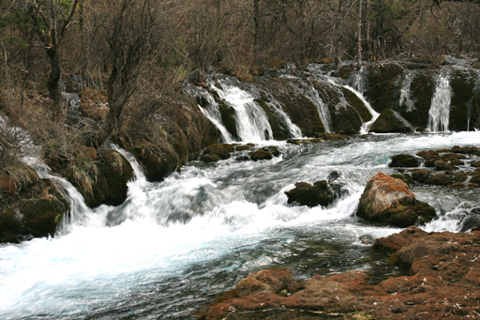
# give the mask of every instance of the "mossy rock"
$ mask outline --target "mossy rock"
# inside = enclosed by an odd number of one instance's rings
[[[455,179],[451,176],[443,173],[441,174],[430,175],[428,179],[425,182],[426,184],[444,186],[451,185]]]
[[[319,116],[317,108],[307,97],[295,90],[291,83],[291,79],[272,79],[265,82],[259,82],[258,85],[265,91],[269,93],[279,101],[285,112],[289,117],[293,123],[299,127],[305,136],[313,137],[318,132],[325,132],[324,126]]]
[[[201,161],[208,162],[214,162],[227,159],[231,157],[231,153],[235,150],[233,145],[225,144],[216,144],[214,145],[208,146],[204,151],[200,158]]]
[[[146,144],[144,148],[140,150],[137,148],[135,154],[140,161],[143,165],[145,170],[145,175],[148,181],[152,182],[161,181],[176,169],[180,163],[177,155],[174,151],[170,149],[168,145],[163,145],[159,143],[159,145]]]
[[[363,122],[358,112],[352,107],[343,103],[340,103],[330,109],[330,114],[332,118],[332,123],[333,131],[339,134],[346,135],[358,134],[363,123]]]
[[[382,112],[370,129],[371,132],[382,133],[410,133],[414,131],[414,129],[406,120],[401,117],[401,115],[391,109],[387,108],[382,111]]]
[[[384,217],[383,221],[390,225],[403,228],[413,225],[418,224],[424,224],[429,222],[437,216],[435,209],[428,204],[417,200],[413,203],[408,203],[398,202],[384,210],[381,215]]]
[[[419,183],[423,183],[429,178],[430,174],[431,174],[429,170],[423,169],[415,169],[411,171],[411,175],[413,180],[419,182]]]
[[[367,76],[368,82],[368,86],[365,94],[373,108],[379,112],[381,112],[386,108],[394,108],[397,106],[400,96],[399,79],[403,73],[403,69],[399,64],[391,63],[386,64],[374,64],[369,68]]]
[[[305,205],[311,207],[320,206],[327,206],[334,202],[333,201],[341,196],[343,191],[341,185],[337,184],[329,184],[326,180],[316,181],[313,185],[305,182],[300,182],[295,184],[295,188],[291,190],[285,192],[288,198],[288,204],[298,203],[300,205]]]
[[[57,189],[56,185],[50,180],[46,179],[42,179],[29,186],[16,197],[12,197],[7,195],[1,197],[9,198],[4,204],[3,210],[0,214],[0,242],[18,242],[32,237],[41,237],[54,236],[58,225],[62,220],[64,214],[68,214],[70,208],[70,204]]]
[[[48,198],[50,199],[29,200],[22,202],[18,208],[23,216],[22,222],[26,233],[33,235],[35,237],[41,237],[54,236],[57,226],[63,215],[68,209],[64,202],[54,198]]]
[[[443,160],[439,159],[439,160],[434,161],[434,167],[439,171],[451,170],[455,170],[458,169],[454,166]]]
[[[480,129],[480,91],[479,91],[475,94],[474,94],[471,100],[470,107],[470,125],[469,130]]]
[[[277,140],[285,140],[289,138],[289,133],[287,128],[283,126],[282,125],[264,100],[260,99],[255,99],[254,101],[260,105],[266,114],[271,128],[272,129],[273,137],[269,137]]]
[[[348,138],[348,137],[349,136],[336,133],[329,133],[323,132],[325,133],[316,133],[315,137],[327,141],[344,140]],[[313,141],[309,140],[312,142],[319,142],[317,141]]]
[[[396,155],[391,158],[392,161],[389,165],[389,167],[417,167],[419,166],[419,162],[416,158],[409,154],[399,154],[401,155]]]
[[[91,192],[88,192],[88,190],[80,189],[85,198],[87,205],[91,207],[96,207],[102,204],[117,206],[126,201],[128,188],[127,185],[128,181],[133,177],[133,170],[130,164],[121,154],[114,150],[110,149],[101,149],[99,152],[99,158],[97,161],[98,173],[96,181],[92,186]]]
[[[273,158],[273,157],[272,153],[267,150],[263,149],[260,149],[250,153],[250,156],[251,160],[256,161],[265,160],[269,160]]]

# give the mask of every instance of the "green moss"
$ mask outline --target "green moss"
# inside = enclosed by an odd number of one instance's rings
[[[375,316],[366,312],[362,311],[357,311],[348,314],[344,316],[344,320],[376,320],[379,319]]]

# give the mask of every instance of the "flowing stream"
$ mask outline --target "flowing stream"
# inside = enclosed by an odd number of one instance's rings
[[[387,165],[392,155],[446,147],[476,145],[480,139],[480,132],[402,135],[371,135],[366,138],[352,138],[346,141],[299,145],[271,141],[262,143],[277,146],[283,155],[267,161],[236,161],[235,157],[212,164],[192,162],[184,166],[181,173],[174,173],[161,183],[148,183],[134,159],[121,150],[135,168],[135,179],[129,182],[128,201],[117,207],[102,206],[94,210],[79,205],[75,216],[55,238],[34,239],[17,245],[7,244],[0,245],[0,319],[10,320],[55,319],[196,319],[194,312],[214,300],[218,292],[233,289],[238,281],[251,272],[270,267],[290,268],[298,279],[306,279],[318,273],[325,275],[350,270],[362,270],[371,275],[371,282],[377,282],[390,275],[400,275],[406,272],[389,264],[385,256],[361,240],[387,236],[401,229],[366,222],[355,216],[356,206],[368,180],[379,172],[394,173]],[[417,187],[412,189],[418,199],[429,202],[441,217],[423,228],[431,231],[459,231],[466,228],[466,222],[480,209],[477,190],[458,190],[436,187]],[[336,182],[341,183],[348,192],[331,206],[312,208],[288,205],[284,192],[293,188],[297,181],[311,182],[327,178],[334,170],[340,174]]]

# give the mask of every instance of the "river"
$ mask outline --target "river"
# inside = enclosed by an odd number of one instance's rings
[[[130,159],[136,170],[136,178],[130,182],[127,201],[119,207],[102,206],[94,210],[77,204],[72,220],[67,221],[55,237],[30,240],[17,245],[7,244],[0,245],[0,319],[196,319],[194,312],[214,300],[219,292],[233,289],[238,281],[249,273],[270,267],[290,268],[297,279],[306,279],[318,273],[323,275],[351,270],[362,270],[371,275],[371,282],[377,282],[390,275],[398,275],[406,272],[391,265],[383,254],[372,249],[371,244],[362,242],[362,236],[372,239],[389,235],[401,229],[367,222],[355,216],[356,206],[368,180],[379,172],[390,174],[395,171],[387,166],[392,155],[446,147],[479,145],[480,132],[461,132],[457,133],[369,135],[365,137],[355,137],[342,141],[297,145],[274,141],[260,142],[266,145],[276,145],[282,155],[267,161],[238,161],[239,153],[230,159],[211,164],[191,162],[159,184],[147,182],[134,160]],[[474,209],[479,209],[478,190],[455,190],[450,188],[417,186],[412,188],[418,199],[430,203],[441,217],[422,228],[431,231],[460,231]],[[336,181],[348,191],[329,207],[289,206],[284,192],[293,188],[296,182],[303,181],[311,183],[327,178],[333,170],[341,174]]]

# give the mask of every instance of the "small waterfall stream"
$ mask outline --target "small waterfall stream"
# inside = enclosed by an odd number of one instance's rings
[[[436,88],[432,99],[431,106],[429,111],[428,126],[428,130],[431,132],[448,132],[450,109],[450,104],[452,96],[452,91],[450,85],[448,73],[439,73],[436,80]]]
[[[411,70],[407,70],[405,73],[405,76],[402,82],[400,93],[400,97],[399,106],[405,106],[407,111],[407,112],[411,112],[414,108],[414,102],[412,99],[411,93],[410,89],[415,76],[415,72]]]
[[[323,101],[318,92],[312,85],[308,86],[305,92],[305,96],[311,100],[312,102],[317,108],[320,118],[321,119],[325,129],[325,132],[332,132],[331,118],[329,112],[328,107]]]
[[[264,110],[254,101],[255,97],[248,92],[231,83],[230,79],[218,79],[219,86],[216,86],[215,83],[210,83],[210,89],[218,93],[221,99],[228,103],[235,111],[234,117],[235,117],[238,135],[242,142],[256,142],[273,139],[273,133]]]

